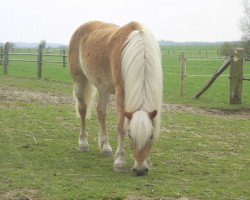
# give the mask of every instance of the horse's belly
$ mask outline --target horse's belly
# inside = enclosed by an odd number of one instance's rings
[[[96,77],[91,77],[91,79],[90,77],[91,81],[96,88],[100,91],[106,93],[114,94],[115,90],[113,85],[109,82],[111,81],[98,77],[100,78]]]
[[[100,91],[106,93],[114,94],[115,92],[115,90],[112,81],[111,74],[107,73],[106,72],[101,70],[96,70],[91,68],[85,69],[87,68],[83,67],[83,71],[85,75],[92,84]]]

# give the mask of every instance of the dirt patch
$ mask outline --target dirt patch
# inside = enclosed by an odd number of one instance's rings
[[[0,100],[9,101],[32,102],[38,102],[46,104],[46,103],[59,104],[74,104],[74,100],[72,96],[69,96],[58,94],[47,92],[37,92],[20,89],[15,87],[7,86],[0,85]],[[163,104],[162,107],[163,111],[167,112],[168,113],[191,113],[212,116],[219,116],[227,118],[237,118],[250,119],[250,109],[242,110],[233,112],[231,111],[222,110],[216,109],[205,109],[193,107],[188,106],[179,104]],[[115,102],[114,97],[111,101],[110,106],[111,108],[115,106]]]
[[[178,104],[163,104],[162,107],[163,110],[169,113],[181,113],[179,112],[198,114],[210,116],[218,116],[226,118],[235,118],[250,119],[250,109],[240,110],[234,111],[215,109],[207,109],[192,107],[184,105]]]
[[[73,104],[74,100],[73,101],[73,97],[65,96],[60,94],[56,94],[47,92],[39,92],[29,91],[13,87],[8,86],[4,86],[0,85],[0,100],[13,101],[28,102],[32,102],[36,101],[42,103],[51,103],[58,104],[56,103],[65,104]]]
[[[21,190],[16,189],[11,191],[10,191],[1,196],[0,197],[1,200],[32,200],[30,199],[35,200],[41,200],[43,199],[39,198],[37,194],[38,194],[38,190],[24,189],[19,189]]]
[[[152,197],[138,196],[134,196],[130,195],[132,196],[128,196],[123,200],[196,200],[194,199],[191,198],[191,199],[184,197],[179,198],[169,197],[159,197],[161,198]]]

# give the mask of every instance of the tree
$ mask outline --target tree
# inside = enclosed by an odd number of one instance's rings
[[[9,48],[13,49],[14,48],[16,47],[15,43],[9,42]]]
[[[243,39],[245,39],[250,40],[250,9],[249,0],[243,0],[244,14],[243,18],[241,20],[241,30],[243,33]]]
[[[250,55],[250,24],[250,7],[249,0],[242,0],[243,4],[244,12],[244,14],[240,22],[241,26],[241,30],[243,34],[242,39],[242,45],[246,53],[246,54]]]
[[[41,44],[43,49],[47,48],[46,47],[46,41],[45,40],[41,40],[40,43]]]
[[[245,52],[249,57],[250,53],[250,39],[248,40],[243,40],[242,45],[243,49],[244,47]]]
[[[226,42],[224,43],[220,46],[219,51],[220,55],[225,56],[230,56],[232,53],[235,47],[232,43]]]

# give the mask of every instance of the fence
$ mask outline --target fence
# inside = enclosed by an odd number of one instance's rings
[[[196,94],[195,98],[198,99],[214,82],[230,65],[230,77],[229,75],[230,83],[230,104],[237,104],[241,103],[242,85],[242,81],[246,80],[250,82],[250,78],[244,78],[243,75],[243,62],[244,60],[248,61],[247,57],[245,56],[244,51],[242,48],[235,48],[232,55],[226,58],[224,62],[221,66],[212,76],[206,85],[202,88],[200,92]],[[184,57],[184,53],[182,53],[179,58],[180,62],[180,74],[181,82],[180,86],[181,96],[183,97],[184,84],[184,80],[187,76],[186,71],[186,60],[188,60]]]
[[[190,59],[188,60],[205,59],[203,60],[208,59],[224,60],[225,58],[225,56],[220,54],[218,49],[217,47],[213,47],[210,49],[209,49],[210,47],[191,47],[187,48],[183,47],[179,47],[177,46],[176,48],[172,49],[165,46],[164,45],[161,49],[162,54],[163,54],[169,57],[178,57],[181,53],[185,52],[185,55]]]
[[[37,51],[37,53],[18,53],[13,52],[13,48],[12,51],[12,53],[10,53],[10,43],[8,42],[4,45],[5,46],[0,48],[0,64],[4,65],[3,66],[3,74],[7,75],[8,73],[8,68],[9,62],[30,62],[37,63],[37,77],[39,80],[42,76],[42,69],[43,63],[62,63],[62,65],[65,69],[67,62],[67,56],[65,48],[64,50],[63,48],[61,54],[54,54],[44,53],[42,44],[39,44]],[[10,56],[20,56],[18,57],[26,56],[24,57],[30,56],[34,56],[34,59],[28,59],[22,58],[24,59],[16,58],[10,58]],[[45,60],[44,58],[46,57],[57,57],[62,59],[60,60],[55,61],[49,60]]]

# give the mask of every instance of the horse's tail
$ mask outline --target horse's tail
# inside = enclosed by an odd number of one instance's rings
[[[96,88],[88,81],[85,88],[84,95],[85,101],[87,105],[87,113],[86,115],[88,120],[90,118],[93,105],[95,94],[96,96]]]
[[[91,113],[94,101],[94,100],[96,93],[96,88],[88,81],[86,81],[85,85],[84,83],[83,95],[83,99],[84,101],[87,106],[86,116],[88,120],[91,116]],[[73,90],[73,94],[75,101],[76,116],[79,117],[81,116],[79,116],[78,107],[78,100],[75,93],[77,91]]]
[[[73,95],[75,100],[76,116],[79,117],[78,106],[79,102],[87,107],[86,113],[86,117],[90,119],[94,98],[96,93],[96,89],[90,82],[85,75],[82,69],[83,62],[81,60],[81,55],[79,43],[80,43],[80,37],[84,26],[82,26],[78,28],[78,29],[73,35],[70,42],[69,47],[68,55],[71,74],[74,81],[74,86]]]

